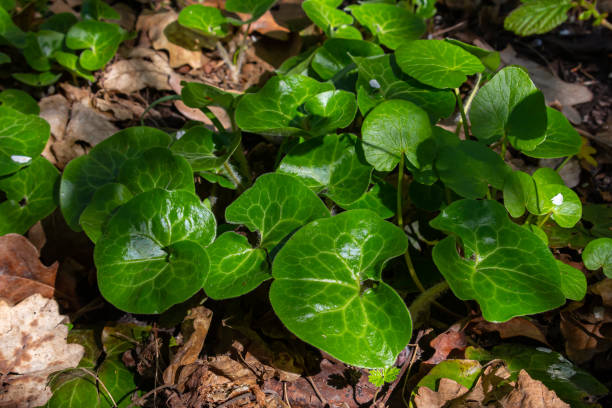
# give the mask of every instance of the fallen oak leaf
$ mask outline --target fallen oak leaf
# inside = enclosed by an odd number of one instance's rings
[[[55,290],[55,282],[58,266],[57,262],[48,267],[42,264],[39,259],[39,253],[36,247],[24,237],[18,234],[8,234],[0,237],[0,297],[12,304],[15,304],[32,295],[37,293],[47,298],[52,298]]]

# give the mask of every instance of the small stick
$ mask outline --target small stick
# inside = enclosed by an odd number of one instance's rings
[[[317,396],[323,404],[327,404],[327,403],[326,399],[322,396],[318,389],[316,385],[310,376],[306,376],[307,381],[308,381],[314,390]]]

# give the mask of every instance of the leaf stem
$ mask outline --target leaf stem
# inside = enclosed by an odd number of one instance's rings
[[[144,110],[139,119],[141,126],[144,126],[144,118],[149,111],[159,104],[165,102],[175,100],[179,100],[181,99],[181,95],[175,94],[173,95],[167,95],[158,99],[153,102]]]
[[[226,130],[224,126],[219,119],[207,106],[200,107],[200,109],[204,114],[205,114],[207,118],[211,120],[212,123],[218,131],[222,133],[227,131]]]
[[[251,23],[248,23],[243,39],[239,47],[238,52],[238,56],[237,61],[235,67],[235,76],[233,79],[236,84],[239,82],[239,78],[241,71],[242,67],[244,63],[246,52],[245,52],[248,45],[248,38],[251,26]]]
[[[533,221],[534,215],[530,213],[527,217],[523,225],[530,225]]]
[[[476,94],[480,86],[480,85],[482,78],[482,74],[478,72],[476,79],[476,81],[467,99],[466,98],[465,109],[465,115],[469,114],[470,108]]]
[[[221,42],[220,40],[216,41],[215,45],[222,59],[228,67],[230,70],[231,75],[234,82],[238,82],[237,81],[233,79],[238,76],[236,70],[236,66],[233,64],[232,59],[227,51]]]
[[[551,217],[552,213],[553,212],[549,212],[539,223],[538,221],[537,227],[542,228],[542,227],[548,220]]]
[[[223,166],[226,171],[233,180],[236,185],[238,189],[240,189],[242,185],[238,177],[226,160],[223,164]]]
[[[461,97],[459,88],[455,88],[454,91],[461,116],[461,121],[457,124],[457,128],[458,130],[462,124],[463,126],[464,132],[466,140],[470,137],[467,123],[467,119],[466,114]]]
[[[568,156],[564,161],[559,164],[555,170],[558,174],[564,166],[570,161],[573,156],[572,154],[572,156]]]

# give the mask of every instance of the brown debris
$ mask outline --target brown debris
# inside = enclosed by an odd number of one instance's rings
[[[467,347],[467,343],[465,333],[462,331],[458,331],[458,327],[451,327],[449,330],[439,335],[430,342],[430,346],[435,350],[434,355],[423,363],[428,364],[435,365],[447,359],[453,350],[463,350]]]
[[[522,336],[533,339],[542,343],[542,344],[549,345],[542,328],[534,322],[524,317],[516,317],[506,322],[500,323],[492,323],[485,320],[481,317],[473,319],[471,323],[476,323],[471,328],[471,330],[480,335],[487,332],[498,332],[501,339],[505,339]]]
[[[8,234],[0,237],[0,298],[10,303],[15,304],[34,294],[39,294],[47,298],[52,298],[55,290],[55,282],[58,266],[57,262],[48,268],[40,262],[38,249],[24,237],[18,234]]]
[[[101,82],[101,86],[108,91],[115,91],[128,94],[141,90],[148,87],[160,90],[170,90],[172,89],[169,83],[170,76],[175,75],[174,71],[170,68],[166,59],[161,54],[146,48],[135,48],[129,53],[128,58],[117,61],[109,66],[104,74]]]

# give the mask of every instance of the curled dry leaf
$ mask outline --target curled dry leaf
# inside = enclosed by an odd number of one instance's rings
[[[414,398],[414,403],[417,408],[440,408],[446,406],[451,401],[459,398],[468,392],[468,389],[462,385],[448,378],[442,378],[439,383],[438,387],[438,391],[434,391],[427,387],[420,387]]]
[[[12,307],[4,301],[0,301],[0,365],[0,376],[2,380],[0,387],[0,406],[21,407],[37,407],[46,403],[52,394],[47,385],[47,377],[53,372],[76,367],[84,354],[84,348],[77,344],[68,344],[66,340],[68,332],[65,316],[59,315],[57,302],[45,298],[39,294],[35,294]]]
[[[127,59],[118,61],[109,66],[104,75],[101,84],[108,91],[116,91],[127,94],[135,92],[148,87],[154,88],[158,90],[170,90],[169,77],[174,74],[165,58],[158,53],[145,48],[135,48],[130,53]]]
[[[57,262],[49,267],[42,264],[39,259],[39,253],[36,247],[24,237],[18,234],[8,234],[0,237],[0,297],[12,304],[18,303],[29,296],[37,293],[48,298],[53,298],[55,282],[58,266]]]
[[[612,279],[605,279],[595,284],[590,286],[590,291],[595,294],[601,297],[603,305],[607,307],[612,307]]]
[[[612,309],[607,307],[597,306],[593,306],[584,311],[581,309],[575,312],[565,312],[561,313],[561,319],[560,328],[565,340],[565,350],[568,358],[577,364],[582,364],[593,359],[596,355],[606,352],[612,348],[612,337],[605,332],[605,327],[609,327],[612,323]]]
[[[525,370],[521,370],[518,377],[516,388],[512,391],[500,401],[500,406],[506,408],[516,407],[529,408],[570,408],[570,405],[561,400],[554,391],[550,390],[541,382],[531,378]]]
[[[447,331],[439,335],[430,342],[430,346],[435,350],[434,355],[424,363],[435,365],[442,361],[446,360],[453,350],[463,350],[467,347],[467,343],[465,333],[462,331],[454,330],[454,326]]]
[[[476,324],[470,328],[471,330],[480,335],[487,332],[498,332],[501,338],[504,339],[521,336],[533,339],[543,344],[548,345],[545,335],[541,327],[529,319],[522,317],[516,317],[506,322],[500,323],[492,323],[485,320],[481,317],[478,317],[471,322]]]

